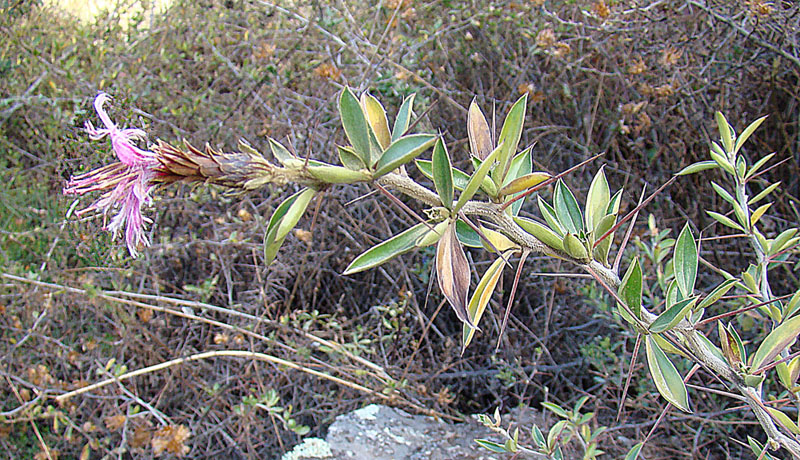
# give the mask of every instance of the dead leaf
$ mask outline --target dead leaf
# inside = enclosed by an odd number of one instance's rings
[[[635,62],[628,66],[627,72],[632,75],[638,75],[643,73],[648,69],[641,57],[637,57]]]
[[[474,98],[469,108],[467,125],[469,142],[470,146],[471,154],[482,161],[486,159],[492,150],[492,142],[490,128],[483,113]]]
[[[313,235],[313,233],[309,231],[301,229],[295,229],[294,233],[296,238],[303,242],[307,244],[311,243]]]
[[[673,47],[669,47],[663,51],[663,52],[659,62],[664,67],[668,69],[675,65],[683,54],[683,51]]]
[[[183,443],[192,435],[189,430],[183,425],[175,426],[171,425],[159,429],[154,435],[151,441],[154,456],[159,456],[166,451],[175,455],[181,457],[189,452],[190,448]]]
[[[606,19],[610,14],[610,9],[603,0],[599,0],[594,3],[592,10],[596,16],[602,19]]]
[[[120,429],[124,425],[126,420],[126,416],[122,414],[111,416],[105,418],[104,423],[107,429],[111,431],[116,431]]]
[[[470,320],[467,308],[467,298],[470,281],[469,265],[465,253],[458,240],[455,230],[455,223],[451,223],[446,229],[442,237],[437,244],[436,266],[438,283],[441,291],[451,305],[459,319],[472,327],[475,327]]]
[[[153,315],[153,311],[149,309],[143,308],[141,308],[137,310],[137,315],[142,323],[146,323],[150,321],[152,319]]]
[[[552,28],[547,28],[542,30],[537,34],[536,41],[537,46],[544,48],[549,48],[555,44],[556,40],[554,32]]]

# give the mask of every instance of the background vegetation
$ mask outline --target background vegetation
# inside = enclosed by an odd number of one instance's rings
[[[782,180],[772,219],[776,229],[798,220],[797,198],[800,186],[797,31],[800,9],[791,2],[661,1],[322,1],[178,1],[160,16],[133,15],[129,27],[118,20],[127,8],[112,9],[89,25],[35,2],[0,2],[0,205],[0,410],[0,448],[16,458],[101,456],[127,449],[142,458],[167,452],[182,453],[185,444],[190,457],[267,458],[286,450],[308,431],[320,436],[335,416],[374,401],[451,418],[550,401],[570,405],[585,394],[596,425],[611,426],[598,443],[614,459],[650,432],[663,405],[644,376],[643,361],[634,362],[634,379],[619,420],[615,420],[634,343],[597,287],[580,278],[551,275],[572,269],[543,259],[525,273],[509,325],[496,352],[501,300],[463,357],[458,342],[461,326],[435,290],[428,292],[433,251],[415,252],[382,268],[351,277],[339,275],[356,254],[409,224],[409,217],[363,187],[340,188],[325,195],[316,218],[287,241],[274,265],[263,266],[263,230],[274,206],[297,190],[275,188],[235,198],[209,187],[164,189],[152,211],[151,246],[135,261],[101,229],[100,218],[78,219],[65,217],[85,205],[59,194],[66,178],[106,162],[111,152],[104,143],[89,143],[82,124],[95,118],[90,102],[100,89],[113,95],[112,117],[124,126],[143,127],[155,138],[233,148],[241,137],[264,153],[267,135],[325,161],[343,140],[334,101],[343,84],[375,93],[392,114],[407,94],[416,93],[421,129],[442,129],[457,168],[467,169],[466,108],[474,96],[489,114],[494,105],[499,121],[519,94],[530,93],[523,144],[533,144],[536,169],[556,173],[601,151],[613,189],[625,186],[628,210],[644,186],[652,190],[685,165],[706,158],[716,109],[724,111],[733,126],[742,127],[762,114],[770,117],[749,141],[751,158],[775,151],[786,163],[764,174],[764,183]],[[751,458],[752,452],[738,442],[753,434],[747,412],[710,393],[698,393],[693,416],[670,411],[644,447],[647,458]],[[176,366],[54,404],[51,396],[121,373],[200,352],[226,349],[262,352],[366,387],[359,389],[282,366],[241,359],[215,358]],[[681,178],[649,206],[660,229],[679,229],[688,217],[701,230],[714,223],[702,210],[721,208],[703,175]],[[711,263],[739,273],[747,266],[735,240],[704,242],[701,255]],[[796,268],[788,265],[773,286],[783,295],[798,288]],[[568,177],[573,190],[587,190],[595,164]],[[719,385],[701,370],[696,378],[710,386]],[[643,224],[635,233],[645,242],[649,231]],[[205,320],[180,318],[166,309]]]

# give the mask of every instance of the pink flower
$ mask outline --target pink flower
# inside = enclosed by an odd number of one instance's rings
[[[86,121],[86,129],[92,140],[99,140],[108,135],[111,139],[113,149],[120,161],[129,166],[133,166],[144,163],[152,162],[154,157],[153,153],[139,149],[130,142],[137,139],[142,140],[146,139],[146,133],[140,129],[120,129],[113,123],[103,107],[104,104],[112,98],[106,93],[102,92],[96,98],[94,102],[95,109],[106,128],[104,129],[96,129],[90,122]]]
[[[154,153],[140,149],[130,142],[134,139],[144,139],[145,135],[144,130],[134,129],[120,129],[112,122],[103,108],[103,104],[111,98],[106,94],[101,92],[95,100],[94,107],[107,129],[96,129],[87,121],[86,128],[92,140],[99,140],[107,135],[111,138],[112,147],[120,161],[71,178],[64,188],[63,193],[81,195],[96,191],[103,191],[101,197],[88,207],[78,212],[78,216],[93,211],[102,211],[104,218],[104,229],[113,232],[115,237],[125,226],[125,240],[131,256],[135,258],[138,254],[139,247],[150,245],[144,231],[144,224],[151,221],[142,215],[142,206],[152,204],[150,193],[154,186],[152,181],[155,176],[154,169],[159,163]],[[108,214],[113,210],[119,210],[109,224],[105,225]]]

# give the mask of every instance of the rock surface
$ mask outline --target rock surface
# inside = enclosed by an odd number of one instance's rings
[[[316,459],[339,460],[491,460],[501,458],[474,443],[475,438],[486,438],[503,442],[488,429],[475,422],[452,425],[428,416],[412,415],[398,409],[373,404],[352,412],[338,416],[329,429],[326,442],[316,438],[308,438],[291,452],[284,455],[282,460],[307,460]]]

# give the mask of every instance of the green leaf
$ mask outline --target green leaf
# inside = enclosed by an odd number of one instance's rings
[[[413,103],[415,98],[415,94],[412,94],[405,98],[398,112],[392,131],[392,141],[395,141],[404,135],[408,128],[413,111]]]
[[[434,144],[436,140],[437,136],[426,134],[412,134],[400,138],[393,142],[384,152],[376,164],[375,178],[382,176],[411,161]]]
[[[780,422],[780,424],[787,428],[790,432],[796,435],[800,434],[800,429],[791,419],[791,418],[781,411],[775,408],[771,407],[767,407],[767,409],[775,420]]]
[[[484,312],[501,276],[505,262],[503,258],[497,258],[483,275],[468,305],[468,312],[473,324],[477,326]],[[474,335],[476,329],[464,323],[462,333],[462,353],[469,345]]]
[[[273,138],[269,138],[269,145],[273,155],[278,162],[282,165],[286,167],[292,167],[292,160],[298,161],[302,161],[298,159],[281,144]]]
[[[339,111],[342,124],[346,135],[354,150],[366,165],[372,164],[370,157],[370,149],[369,128],[361,104],[349,87],[346,87],[339,96]]]
[[[775,458],[768,453],[764,452],[762,456],[762,453],[764,449],[760,443],[756,440],[748,435],[748,442],[751,449],[758,459],[765,460],[775,460]]]
[[[531,173],[532,171],[532,155],[531,157],[532,147],[528,147],[523,151],[516,155],[512,160],[506,177],[503,183],[503,188],[513,180]]]
[[[706,297],[698,304],[697,309],[707,308],[713,304],[725,295],[730,289],[734,287],[736,283],[736,279],[729,279],[724,281],[718,286]]]
[[[674,265],[675,279],[684,299],[691,296],[693,291],[696,279],[698,262],[698,253],[694,238],[687,222],[675,243],[674,252]]]
[[[770,255],[776,254],[788,246],[787,244],[798,231],[796,228],[791,228],[784,231],[775,238],[770,245],[769,250]]]
[[[509,167],[511,159],[516,152],[522,132],[526,108],[527,98],[527,92],[522,97],[517,100],[510,110],[504,122],[498,141],[498,146],[502,144],[502,150],[500,155],[497,159],[499,166],[492,173],[492,177],[494,181],[498,186],[503,183]]]
[[[712,188],[717,192],[717,194],[730,204],[734,204],[736,201],[732,195],[726,190],[722,187],[715,183],[716,182],[711,181]]]
[[[770,208],[773,203],[770,202],[761,206],[752,213],[750,219],[751,226],[755,226],[766,211]]]
[[[650,332],[655,333],[660,333],[671,329],[682,320],[693,306],[697,300],[697,298],[692,298],[683,300],[673,305],[660,315],[658,317],[649,327]]]
[[[568,420],[571,419],[570,414],[565,410],[558,405],[548,402],[542,402],[541,405],[555,414],[560,417]]]
[[[480,166],[472,175],[466,187],[465,187],[453,209],[453,213],[457,213],[466,202],[470,200],[475,194],[497,159],[497,158],[501,151],[503,145],[501,144],[484,160]]]
[[[604,166],[598,170],[593,179],[588,192],[585,207],[585,217],[586,229],[590,230],[595,228],[595,224],[606,215],[606,210],[610,200],[610,191],[608,183],[604,173]]]
[[[475,439],[476,443],[492,452],[499,453],[506,453],[505,447],[501,444],[491,441],[483,439]]]
[[[781,182],[779,181],[767,187],[752,198],[748,202],[749,205],[752,205],[763,199],[768,195],[773,192],[776,188],[780,186]]]
[[[562,238],[549,228],[533,220],[521,217],[514,217],[514,221],[525,231],[529,233],[546,245],[552,248],[560,251],[564,251]]]
[[[791,297],[784,310],[784,314],[783,319],[789,318],[793,316],[800,308],[800,289]]]
[[[730,174],[734,175],[736,174],[733,166],[724,155],[721,155],[712,149],[710,153],[711,158],[723,169]]]
[[[483,248],[483,243],[479,234],[466,223],[459,219],[456,224],[456,231],[458,239],[465,246],[476,248]]]
[[[291,230],[295,226],[306,209],[311,199],[317,191],[307,188],[294,194],[285,200],[275,209],[265,232],[264,250],[266,265],[271,264],[286,237]]]
[[[607,260],[611,245],[614,239],[614,233],[611,233],[596,246],[593,251],[593,257],[604,265],[608,264]],[[618,217],[614,214],[608,214],[598,221],[594,229],[593,234],[595,240],[599,239],[615,225]]]
[[[415,242],[415,246],[420,248],[429,246],[434,244],[438,242],[443,235],[446,228],[448,224],[449,226],[449,221],[445,220],[436,224],[432,230],[429,230]]]
[[[688,395],[683,379],[669,359],[650,335],[647,335],[645,340],[647,360],[651,376],[660,394],[669,402],[681,410],[688,413],[692,412],[689,406]]]
[[[567,230],[562,226],[557,217],[554,208],[539,196],[537,196],[538,203],[540,211],[545,220],[548,224],[552,230],[553,230],[560,236],[558,237],[563,237]]]
[[[750,371],[755,372],[764,365],[770,364],[773,358],[774,358],[795,341],[800,333],[800,315],[790,319],[777,326],[764,340],[759,347],[753,357]]]
[[[364,169],[366,166],[362,160],[351,147],[341,146],[337,146],[338,155],[341,164],[345,167],[352,170],[357,170]]]
[[[701,161],[688,166],[679,171],[676,175],[680,176],[687,175],[706,170],[713,169],[717,169],[718,165],[716,161]]]
[[[578,203],[570,189],[566,186],[562,180],[558,180],[554,191],[553,206],[559,221],[569,233],[579,234],[583,230],[583,220]]]
[[[767,115],[756,120],[746,127],[745,129],[737,139],[735,145],[734,150],[734,154],[738,152],[751,135],[763,122],[767,117]]]
[[[454,182],[451,161],[445,145],[440,136],[434,145],[432,157],[432,172],[435,188],[439,196],[441,202],[445,208],[451,209],[453,205],[454,189]]]
[[[715,116],[720,134],[722,143],[725,149],[725,153],[732,153],[734,146],[733,139],[729,123],[721,112],[717,111],[715,114]]]
[[[403,232],[369,249],[354,259],[344,272],[344,275],[354,274],[382,264],[394,257],[402,254],[414,248],[417,240],[429,231],[428,226],[423,223],[419,223]]]
[[[641,314],[641,305],[643,284],[643,277],[641,267],[637,257],[629,267],[620,284],[618,291],[619,296],[625,303],[628,308],[634,313],[636,318],[640,318]]]
[[[453,175],[453,184],[455,189],[461,191],[465,188],[469,181],[470,176],[457,168],[451,168]],[[414,161],[421,173],[429,179],[433,180],[432,165],[432,160],[424,160],[418,159]]]
[[[344,167],[328,165],[310,166],[307,168],[310,174],[317,179],[329,184],[347,184],[365,181],[369,181],[372,177],[367,171],[359,170],[354,170]]]
[[[637,460],[644,443],[640,442],[631,448],[626,455],[624,459],[625,460]]]
[[[711,211],[706,211],[708,215],[709,215],[713,218],[718,222],[726,226],[742,232],[745,232],[744,228],[740,225],[728,217],[718,213]]]
[[[767,155],[758,160],[753,166],[749,169],[745,178],[746,181],[752,178],[759,170],[762,167],[771,159],[777,154],[774,152]]]
[[[581,240],[575,235],[571,233],[568,233],[563,236],[562,243],[567,254],[581,262],[587,262],[589,259],[588,251]]]

